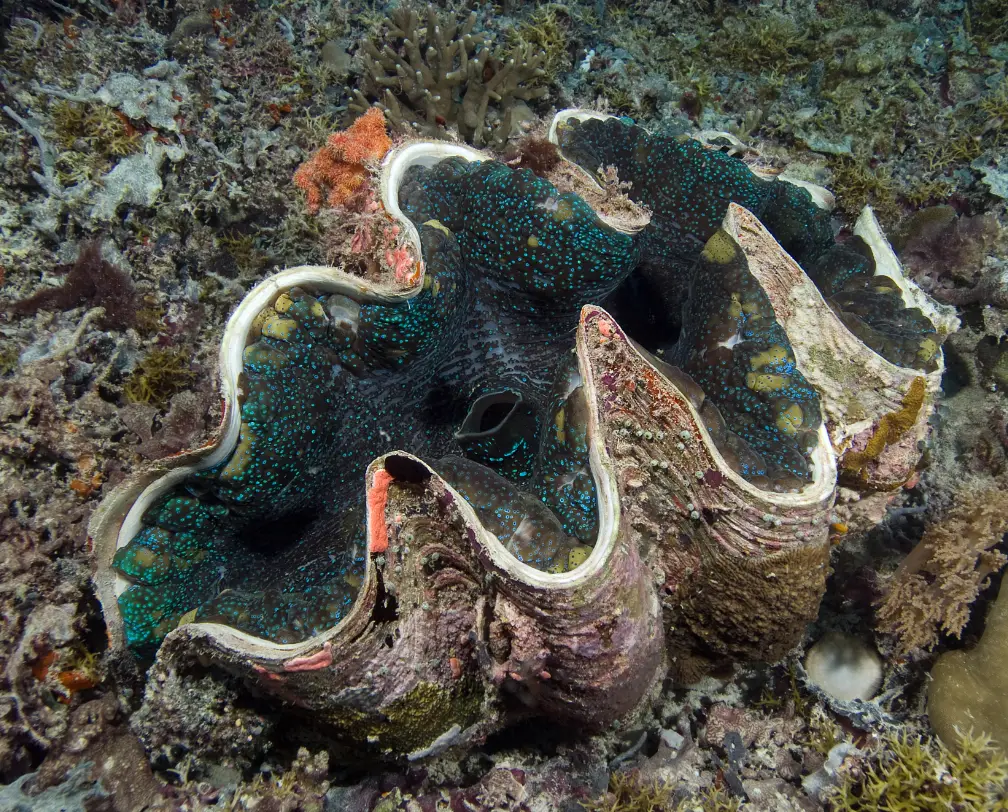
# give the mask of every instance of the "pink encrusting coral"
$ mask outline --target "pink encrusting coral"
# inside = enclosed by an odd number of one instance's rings
[[[410,274],[414,269],[416,265],[415,259],[410,252],[405,246],[400,246],[393,249],[386,250],[385,255],[386,262],[392,269],[398,282],[410,282]]]
[[[311,655],[292,658],[284,663],[284,670],[288,672],[310,671],[319,670],[327,667],[332,664],[333,659],[331,642],[326,641],[321,650]]]

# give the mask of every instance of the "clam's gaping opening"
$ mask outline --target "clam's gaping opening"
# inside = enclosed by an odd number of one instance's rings
[[[217,622],[278,643],[297,642],[335,625],[349,611],[366,568],[364,472],[371,459],[400,448],[425,460],[469,501],[486,528],[517,558],[544,571],[564,571],[584,560],[596,538],[597,510],[586,435],[587,406],[572,350],[580,306],[601,297],[628,275],[638,260],[633,237],[601,221],[586,202],[525,171],[515,171],[497,162],[472,160],[435,145],[408,148],[388,176],[396,179],[392,209],[409,217],[425,264],[421,289],[408,298],[375,294],[359,281],[332,268],[327,278],[315,269],[285,271],[257,312],[235,314],[225,335],[221,358],[241,356],[234,369],[238,426],[231,450],[212,465],[176,475],[172,486],[139,502],[136,530],[115,553],[114,567],[132,583],[117,597],[127,640],[136,649],[152,648],[181,621]]]
[[[123,579],[118,601],[128,644],[149,652],[180,622],[217,622],[278,644],[302,641],[336,625],[350,611],[368,565],[364,472],[372,459],[400,448],[422,459],[469,504],[482,525],[515,559],[553,574],[575,568],[589,557],[599,532],[599,510],[588,429],[599,393],[587,389],[573,345],[582,306],[600,303],[642,341],[641,353],[689,399],[726,468],[762,490],[799,491],[814,479],[813,450],[822,437],[819,395],[797,367],[791,344],[739,247],[719,226],[731,201],[758,214],[782,244],[825,279],[836,306],[864,336],[901,358],[928,352],[930,333],[910,316],[894,319],[888,291],[866,283],[869,258],[836,244],[807,193],[782,182],[760,180],[736,159],[652,136],[620,121],[569,118],[552,131],[568,161],[549,180],[451,144],[412,144],[385,158],[383,209],[400,219],[425,273],[407,299],[330,267],[291,269],[258,286],[228,324],[220,355],[234,427],[228,447],[151,485],[126,520],[113,564]]]

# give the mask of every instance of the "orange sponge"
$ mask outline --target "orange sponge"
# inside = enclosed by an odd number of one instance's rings
[[[323,201],[330,207],[344,206],[361,187],[369,176],[364,162],[381,160],[391,147],[391,141],[386,133],[384,115],[378,108],[371,108],[348,128],[330,136],[326,145],[319,150],[296,170],[294,177],[295,184],[306,191],[308,209],[313,213],[318,211]]]

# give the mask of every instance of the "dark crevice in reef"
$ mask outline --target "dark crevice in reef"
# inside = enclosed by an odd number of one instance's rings
[[[557,723],[543,725],[541,720],[531,719],[510,726],[488,737],[483,750],[490,755],[515,749],[525,749],[537,752],[546,757],[556,756],[561,747],[570,746],[583,739],[585,731]]]
[[[106,649],[108,642],[108,636],[104,616],[101,605],[93,589],[89,588],[85,591],[81,601],[80,613],[86,621],[81,636],[81,641],[88,652],[100,652]]]
[[[611,314],[630,337],[650,352],[661,355],[668,351],[678,339],[681,327],[681,309],[664,307],[659,290],[650,278],[635,271],[608,297],[600,305]]]
[[[385,459],[384,467],[387,472],[400,482],[422,484],[427,482],[431,475],[428,469],[411,458],[398,455],[390,455]]]
[[[372,612],[372,622],[379,624],[393,622],[398,619],[398,601],[396,597],[385,588],[383,573],[379,569],[377,572],[377,595],[374,608]]]

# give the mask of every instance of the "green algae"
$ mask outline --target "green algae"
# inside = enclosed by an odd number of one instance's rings
[[[161,407],[165,406],[172,396],[186,388],[195,381],[196,375],[190,366],[190,356],[185,350],[173,348],[161,348],[153,350],[143,358],[124,384],[123,391],[128,402],[150,404]]]
[[[11,343],[0,346],[0,376],[5,376],[15,371],[18,367],[19,354],[15,345]]]
[[[484,696],[480,685],[474,680],[463,677],[450,689],[430,682],[420,682],[405,695],[382,708],[381,713],[367,713],[347,707],[327,711],[327,720],[354,741],[369,743],[387,753],[409,753],[429,747],[437,736],[457,725],[464,730],[484,716]]]
[[[829,794],[830,808],[839,812],[867,812],[871,810],[888,810],[892,812],[922,812],[971,809],[1006,810],[1005,782],[1008,777],[1008,759],[992,747],[988,736],[962,736],[959,752],[950,751],[939,741],[901,731],[886,735],[863,772],[848,774],[846,780]]]

